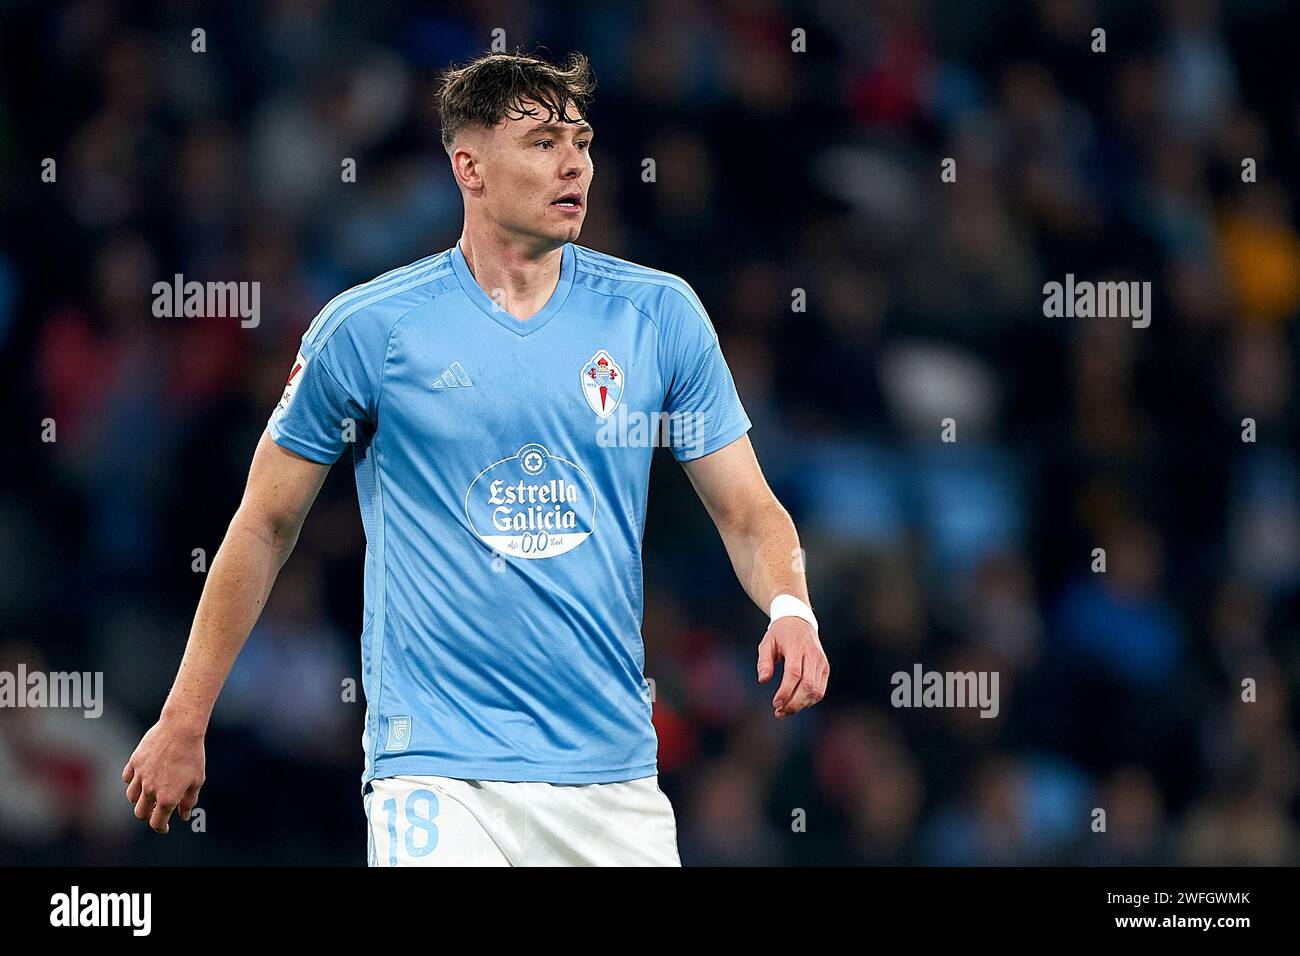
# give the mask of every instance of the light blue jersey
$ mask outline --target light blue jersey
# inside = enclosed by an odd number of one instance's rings
[[[559,281],[544,309],[523,322],[498,307],[470,272],[459,245],[353,288],[332,300],[310,325],[268,429],[276,443],[311,460],[332,464],[350,444],[366,540],[362,664],[367,704],[362,781],[398,775],[437,775],[468,779],[593,783],[636,779],[657,773],[657,747],[641,632],[643,604],[641,552],[650,468],[655,445],[669,444],[679,461],[702,457],[739,439],[751,427],[705,310],[689,285],[680,278],[571,244],[564,245]]]

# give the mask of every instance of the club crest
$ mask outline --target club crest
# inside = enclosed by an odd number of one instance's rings
[[[583,394],[592,410],[602,419],[612,414],[620,401],[624,385],[624,372],[614,361],[607,351],[601,349],[595,353],[581,371],[581,381]]]

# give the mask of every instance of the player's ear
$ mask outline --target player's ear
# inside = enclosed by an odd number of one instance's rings
[[[483,184],[479,166],[479,159],[478,152],[472,147],[466,144],[458,144],[453,147],[451,159],[453,168],[453,172],[459,185],[472,192],[482,189]]]

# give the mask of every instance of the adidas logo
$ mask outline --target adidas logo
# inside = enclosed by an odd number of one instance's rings
[[[465,387],[470,387],[474,384],[459,362],[454,362],[448,369],[443,372],[439,378],[431,384],[434,389]]]

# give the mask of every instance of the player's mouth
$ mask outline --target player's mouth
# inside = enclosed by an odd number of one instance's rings
[[[551,203],[552,206],[570,213],[575,214],[582,210],[583,202],[581,193],[577,192],[572,192],[561,196]]]

